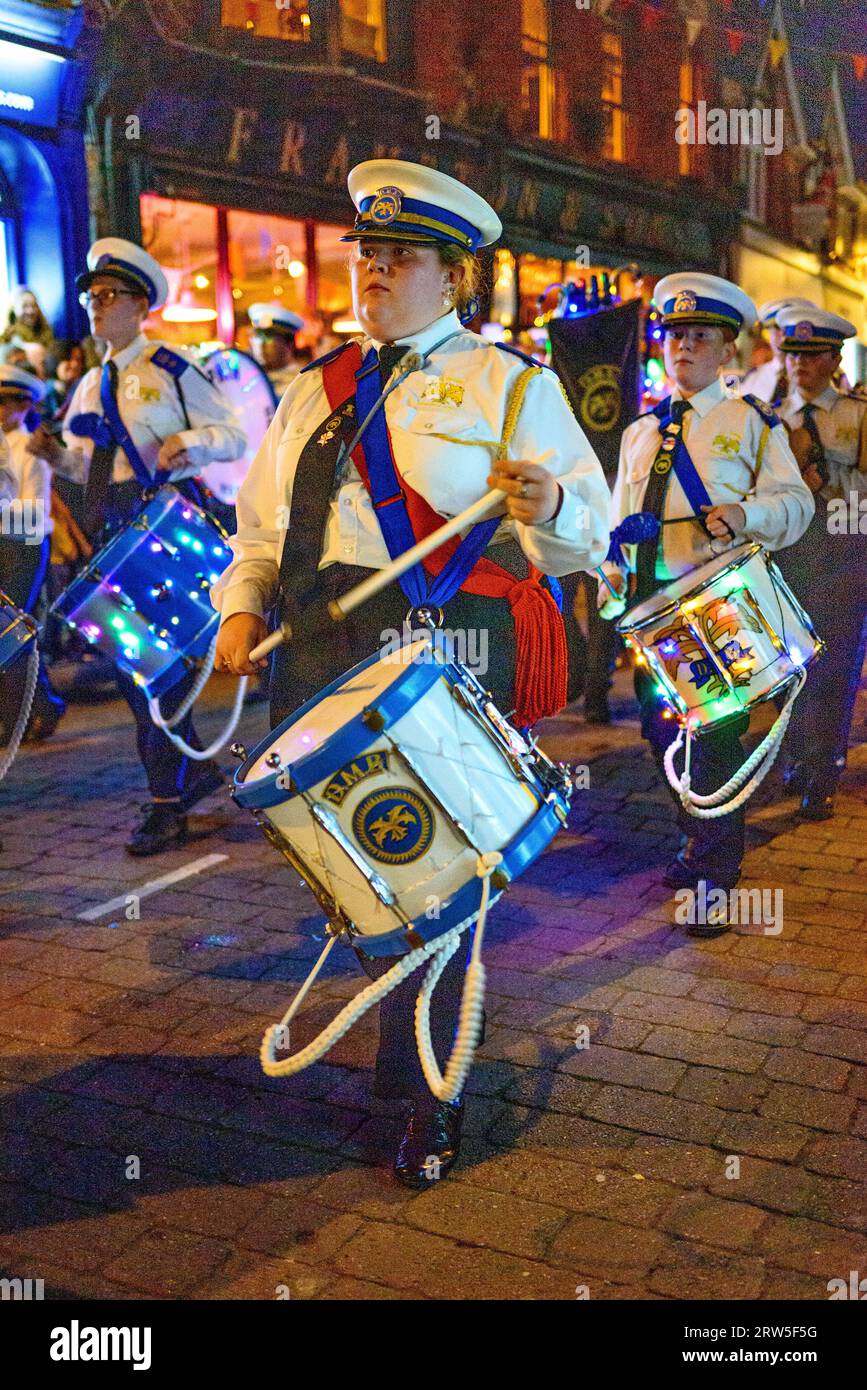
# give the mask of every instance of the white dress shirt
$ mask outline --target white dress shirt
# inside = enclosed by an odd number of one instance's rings
[[[29,432],[19,428],[5,433],[0,432],[0,438],[6,446],[6,458],[0,452],[0,501],[8,500],[31,504],[31,515],[40,517],[42,534],[48,535],[54,526],[51,516],[51,471],[46,461],[29,453],[26,448],[30,438]]]
[[[738,391],[740,395],[752,394],[765,403],[772,403],[775,397],[778,382],[782,373],[785,388],[785,364],[774,357],[757,367],[746,372],[739,382]]]
[[[740,503],[746,518],[745,532],[733,544],[742,544],[745,539],[758,542],[773,551],[793,544],[806,531],[815,509],[811,492],[802,479],[783,424],[768,428],[758,411],[737,395],[729,394],[720,378],[690,398],[683,420],[683,441],[714,505]],[[661,444],[658,418],[651,413],[636,420],[624,431],[611,509],[612,531],[625,517],[641,510],[650,474]],[[722,549],[722,541],[712,542],[695,520],[662,527],[657,557],[656,579],[667,581],[700,566]],[[672,468],[663,506],[663,520],[692,516],[693,510]],[[623,547],[630,571],[635,569],[635,545]],[[621,572],[607,561],[604,570],[611,575]],[[676,387],[671,400],[684,399]]]
[[[829,479],[821,494],[827,499],[846,497],[852,492],[867,494],[867,400],[842,394],[830,384],[813,402],[816,408],[812,416],[826,456]],[[803,409],[805,402],[799,391],[794,390],[781,405],[778,413],[793,429],[803,425]]]
[[[117,352],[110,349],[104,361],[114,360],[118,371],[117,399],[120,415],[147,469],[153,476],[157,471],[160,446],[170,435],[179,435],[188,453],[189,465],[173,472],[174,477],[180,478],[196,475],[204,464],[214,461],[231,461],[243,454],[247,442],[233,409],[188,352],[139,334],[127,347]],[[89,370],[80,381],[64,415],[64,456],[53,466],[57,472],[80,483],[86,482],[93,448],[92,440],[75,436],[68,427],[78,414],[93,412],[103,415],[100,393],[102,367]],[[187,429],[175,379],[150,360],[159,347],[167,347],[193,364],[185,371],[179,381],[191,427]],[[111,482],[122,484],[135,476],[123,450],[118,450],[114,462]]]
[[[444,519],[455,516],[485,494],[513,386],[528,365],[520,358],[463,329],[452,311],[400,343],[422,356],[450,334],[455,335],[386,399],[385,410],[397,471]],[[598,565],[608,548],[607,488],[598,459],[572,413],[555,373],[546,369],[531,378],[508,454],[513,459],[539,460],[560,481],[564,496],[556,519],[531,527],[506,519],[498,528],[486,553],[495,561],[497,544],[516,537],[529,562],[554,577]],[[306,442],[330,414],[320,368],[301,373],[288,387],[235,502],[239,529],[230,542],[235,558],[209,592],[223,619],[242,611],[263,615],[276,598],[281,553],[291,515],[292,490],[298,461]],[[351,459],[345,459],[333,493],[319,569],[334,563],[377,569],[389,564],[389,554],[368,493]],[[361,353],[383,344],[364,338]]]

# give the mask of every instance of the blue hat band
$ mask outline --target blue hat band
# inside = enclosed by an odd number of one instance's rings
[[[743,315],[730,304],[704,296],[682,292],[663,303],[663,319],[674,323],[689,320],[696,321],[701,320],[711,323],[718,323],[739,330],[743,324]]]
[[[38,390],[34,390],[20,381],[8,379],[0,376],[0,392],[13,392],[17,394],[26,395],[35,402],[41,398]]]
[[[131,280],[142,288],[148,299],[149,305],[153,305],[157,297],[157,290],[155,285],[146,274],[137,266],[118,257],[107,256],[100,257],[95,267],[88,274],[88,280],[99,274],[116,274],[127,280]]]
[[[784,350],[797,350],[811,347],[819,349],[828,348],[840,348],[845,340],[847,335],[841,331],[817,326],[810,324],[811,332],[809,337],[799,337],[787,328],[783,330],[784,334],[782,344]]]
[[[393,233],[452,243],[474,252],[480,243],[482,234],[480,230],[456,214],[435,204],[404,197],[398,212],[387,221],[376,221],[369,215],[378,195],[363,198],[352,237],[343,239],[356,239],[358,235],[375,234],[386,239]]]

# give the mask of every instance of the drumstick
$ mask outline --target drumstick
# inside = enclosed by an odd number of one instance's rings
[[[283,643],[291,640],[292,632],[291,625],[285,621],[267,637],[249,652],[249,660],[252,664],[266,656]]]
[[[371,576],[328,605],[330,615],[337,623],[374,595],[393,582],[459,532],[485,518],[492,508],[507,495],[502,489],[494,488],[477,501]],[[556,451],[549,448],[535,462],[543,465]]]

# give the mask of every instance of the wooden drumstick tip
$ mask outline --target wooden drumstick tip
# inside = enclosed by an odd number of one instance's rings
[[[341,622],[345,619],[346,615],[337,600],[331,600],[328,604],[328,612],[334,622]]]

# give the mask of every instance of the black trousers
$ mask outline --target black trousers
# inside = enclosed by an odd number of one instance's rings
[[[867,642],[867,536],[828,534],[827,501],[816,495],[816,513],[805,535],[794,545],[774,556],[782,574],[814,623],[817,634],[826,644],[826,651],[809,672],[806,685],[797,699],[783,748],[791,767],[798,765],[819,794],[832,796],[846,763],[848,743]]]
[[[295,627],[293,640],[277,649],[271,670],[271,721],[274,728],[296,708],[389,640],[390,633],[400,632],[410,607],[398,585],[390,586],[337,625],[327,614],[327,601],[340,596],[370,574],[369,570],[334,564],[320,572],[316,594],[300,613],[290,614]],[[478,654],[482,659],[476,674],[506,713],[512,708],[515,661],[514,627],[508,602],[458,592],[446,606],[444,627],[464,637],[467,655]],[[414,1035],[414,1009],[425,965],[396,988],[380,1005],[380,1036],[373,1091],[382,1098],[421,1101],[432,1099],[419,1064]],[[454,1039],[465,973],[468,937],[444,969],[431,1000],[431,1036],[438,1063],[444,1068]],[[370,979],[379,979],[400,957],[370,959],[357,952],[361,966]]]
[[[50,537],[45,537],[39,545],[29,545],[22,541],[0,536],[0,587],[17,607],[28,614],[33,614],[37,609],[48,567],[50,551]],[[23,701],[26,680],[27,658],[19,657],[0,674],[0,722],[11,736]],[[37,681],[31,713],[53,719],[61,703],[51,684],[40,652]]]
[[[692,816],[683,807],[668,783],[663,766],[664,753],[677,735],[676,721],[662,718],[662,708],[654,695],[654,681],[639,667],[635,675],[635,689],[641,708],[642,735],[649,742],[653,756],[676,810],[678,826],[683,836],[681,850],[690,840],[689,857],[700,877],[726,888],[735,886],[739,877],[745,848],[745,814],[743,806],[724,816],[705,819]],[[748,730],[749,716],[745,715],[730,724],[693,738],[691,757],[691,786],[698,794],[707,794],[718,789],[741,767],[745,756],[740,737]],[[683,772],[684,752],[681,748],[675,763],[677,773]]]

